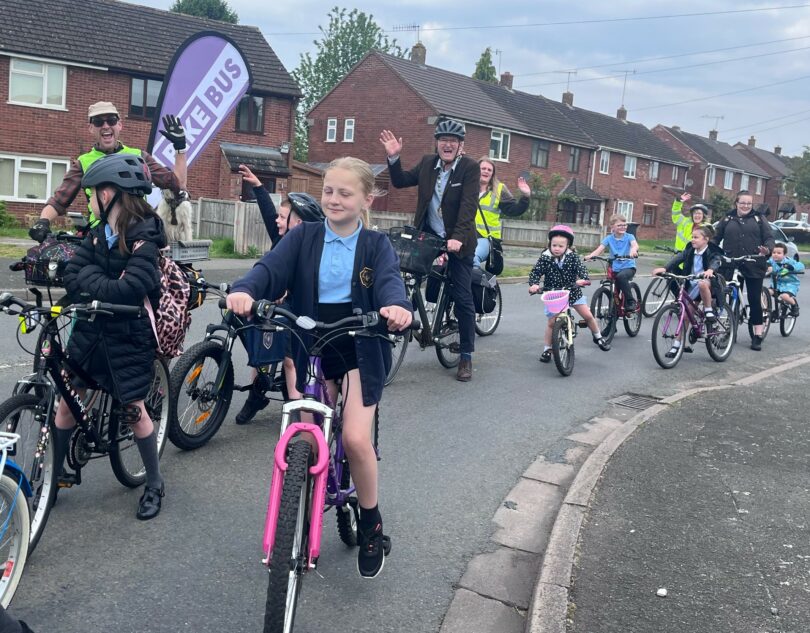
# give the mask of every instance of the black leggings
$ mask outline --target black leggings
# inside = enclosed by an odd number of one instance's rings
[[[615,279],[617,288],[623,294],[625,305],[629,299],[635,301],[635,298],[632,293],[630,283],[634,276],[636,271],[636,268],[627,268],[615,272]]]
[[[761,300],[761,295],[764,279],[762,278],[745,277],[745,287],[747,295],[749,308],[749,318],[751,325],[763,325],[763,314]]]

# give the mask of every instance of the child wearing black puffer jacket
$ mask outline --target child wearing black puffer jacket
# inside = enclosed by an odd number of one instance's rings
[[[88,233],[65,270],[65,285],[71,302],[80,303],[96,300],[107,303],[140,306],[148,299],[154,309],[158,306],[160,294],[159,250],[167,245],[162,223],[143,196],[151,191],[151,175],[142,157],[119,153],[97,160],[82,177],[82,187],[90,190],[90,207],[101,222]],[[155,430],[144,400],[152,385],[157,343],[149,315],[145,309],[140,316],[128,318],[98,315],[93,321],[76,320],[67,347],[69,361],[116,398],[122,408],[120,413],[129,423],[146,470],[146,486],[135,516],[142,520],[154,518],[160,511],[165,486],[158,465],[159,456]],[[55,415],[55,467],[61,472],[75,422],[63,398]],[[72,483],[70,475],[64,475],[59,483],[66,486]]]

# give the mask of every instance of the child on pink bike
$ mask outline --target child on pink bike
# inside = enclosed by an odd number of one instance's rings
[[[574,233],[568,225],[556,225],[550,229],[548,236],[548,247],[541,255],[529,276],[529,294],[535,294],[541,290],[540,280],[543,279],[542,291],[566,289],[570,290],[569,303],[573,308],[585,321],[592,333],[594,342],[604,351],[609,351],[610,345],[603,337],[598,325],[589,308],[581,288],[588,284],[589,275],[587,269],[573,249]],[[551,313],[544,307],[548,320],[544,338],[544,348],[539,360],[545,364],[551,361],[552,334],[556,313]]]

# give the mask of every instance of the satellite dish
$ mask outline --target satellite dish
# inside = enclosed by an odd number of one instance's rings
[[[692,186],[694,183],[692,179],[687,178],[685,181],[685,185],[688,187]]]

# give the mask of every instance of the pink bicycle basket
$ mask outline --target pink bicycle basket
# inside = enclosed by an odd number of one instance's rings
[[[567,290],[554,290],[545,292],[541,295],[541,299],[545,304],[549,312],[559,313],[566,309],[568,305],[570,292]]]

